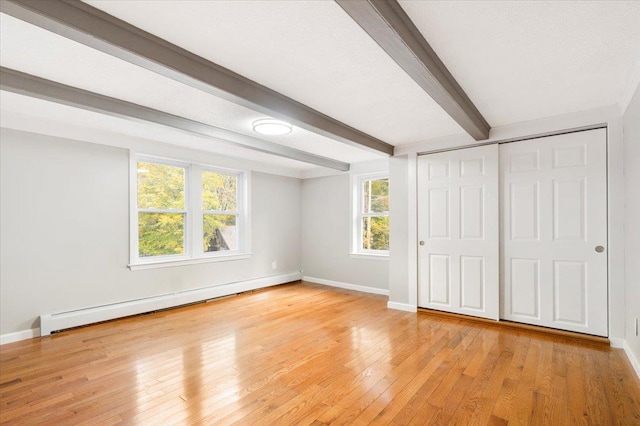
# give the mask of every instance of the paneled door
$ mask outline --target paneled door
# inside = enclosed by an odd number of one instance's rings
[[[497,320],[499,316],[499,226],[498,145],[485,146],[426,155],[418,157],[418,306],[427,308],[493,319]]]
[[[502,220],[501,261],[501,318],[513,321],[603,336],[607,336],[607,246],[606,133],[604,128],[500,145]]]

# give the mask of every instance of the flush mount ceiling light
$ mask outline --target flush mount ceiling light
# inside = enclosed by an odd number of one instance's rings
[[[290,133],[292,130],[292,125],[283,121],[269,118],[267,119],[260,119],[253,122],[253,130],[258,133],[265,135],[284,135]]]

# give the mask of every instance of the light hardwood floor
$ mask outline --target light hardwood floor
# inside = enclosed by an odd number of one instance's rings
[[[211,302],[67,331],[53,336],[0,346],[0,423],[5,424],[233,424],[455,424],[640,425],[640,382],[621,350],[568,338],[421,313],[416,314],[386,309],[386,297],[339,290],[300,282]]]

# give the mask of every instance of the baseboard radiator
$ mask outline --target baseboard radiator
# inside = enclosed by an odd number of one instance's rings
[[[182,291],[173,293],[117,303],[51,314],[44,314],[40,316],[41,323],[40,330],[41,336],[47,336],[53,332],[104,321],[190,304],[271,286],[300,280],[302,276],[301,271],[292,273],[270,276],[262,278]]]

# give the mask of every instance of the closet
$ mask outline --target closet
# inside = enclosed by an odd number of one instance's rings
[[[498,283],[499,279],[499,193],[498,181],[499,169],[498,144],[451,151],[418,157],[418,278],[418,306],[493,319],[498,319],[499,311]]]
[[[603,336],[607,336],[607,260],[606,129],[591,130],[508,143],[483,146],[418,156],[418,306],[426,308],[493,319],[500,319]]]

